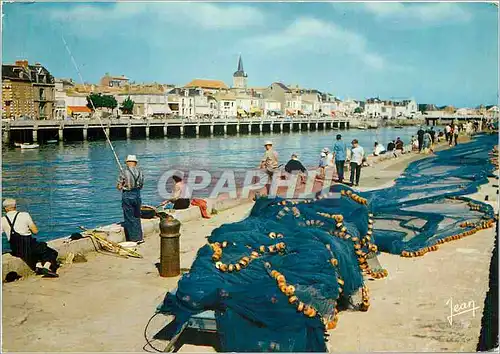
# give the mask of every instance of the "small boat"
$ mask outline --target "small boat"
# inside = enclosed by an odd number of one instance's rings
[[[360,125],[356,128],[362,130],[366,130],[367,128],[367,126],[365,125]]]
[[[399,125],[394,126],[395,129],[403,129],[403,126]]]
[[[54,144],[58,142],[58,140],[49,140],[48,139],[47,144]]]
[[[16,147],[21,147],[22,143],[19,143],[15,142],[14,145]]]
[[[20,145],[21,149],[32,149],[39,148],[39,144],[34,143],[30,144],[26,144],[24,143]]]

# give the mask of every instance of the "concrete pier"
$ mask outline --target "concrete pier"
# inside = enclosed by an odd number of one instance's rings
[[[322,124],[324,130],[339,128],[344,129],[349,128],[348,118],[333,118],[329,117],[317,118],[295,117],[287,120],[251,118],[237,119],[233,118],[222,119],[191,121],[179,119],[153,119],[149,120],[123,119],[102,120],[102,125],[100,120],[70,120],[66,121],[58,120],[26,121],[2,121],[2,128],[4,140],[19,140],[14,137],[32,134],[34,142],[38,140],[40,130],[57,130],[59,140],[64,140],[64,130],[68,130],[68,139],[88,139],[89,133],[96,129],[102,130],[103,125],[108,137],[116,129],[126,130],[126,139],[131,139],[133,128],[145,129],[146,138],[150,136],[151,128],[161,131],[163,127],[163,136],[179,131],[181,136],[200,136],[208,133],[213,136],[216,127],[226,135],[229,131],[233,133],[254,134],[268,132],[296,131],[298,126],[299,131],[318,128],[318,124]],[[80,134],[73,134],[73,130],[81,130]]]

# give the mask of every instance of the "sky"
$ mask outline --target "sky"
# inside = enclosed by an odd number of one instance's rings
[[[387,99],[414,98],[417,102],[466,107],[498,103],[498,7],[488,3],[326,3],[288,2],[262,3],[234,2],[229,3],[129,2],[95,3],[3,3],[2,63],[11,63],[21,58],[41,63],[56,77],[80,79],[63,40],[63,35],[85,82],[97,83],[104,74],[125,75],[137,83],[153,82],[184,85],[195,78],[218,79],[230,85],[241,53],[249,87],[265,87],[276,81],[331,93],[341,98],[365,99],[371,97]]]

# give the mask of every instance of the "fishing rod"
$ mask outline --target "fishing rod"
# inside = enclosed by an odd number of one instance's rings
[[[87,87],[84,81],[78,66],[66,41],[62,32],[61,37],[67,51],[77,72],[85,91],[91,93],[87,89]],[[99,114],[96,114],[97,117],[104,132],[107,141],[112,151],[119,168],[121,172],[123,172],[123,168],[111,141]],[[96,112],[96,108],[92,99],[88,100],[92,106],[94,114]]]

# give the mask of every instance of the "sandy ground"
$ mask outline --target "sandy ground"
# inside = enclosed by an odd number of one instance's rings
[[[144,259],[125,259],[103,254],[89,254],[87,263],[73,264],[60,269],[60,279],[44,279],[33,277],[3,285],[3,351],[86,352],[142,352],[145,344],[143,333],[147,321],[168,290],[175,288],[178,278],[159,278],[155,265],[159,258],[159,238],[149,238],[139,249]],[[483,302],[487,290],[489,263],[495,235],[491,229],[460,240],[442,245],[440,251],[429,253],[423,257],[410,259],[384,254],[380,256],[380,262],[389,272],[389,278],[368,282],[371,292],[371,307],[367,313],[341,312],[338,328],[330,333],[329,349],[334,351],[474,351],[479,334]],[[251,203],[220,213],[212,219],[187,222],[181,228],[181,267],[188,268],[200,247],[213,229],[223,224],[240,220],[249,213]],[[385,161],[373,167],[363,169],[361,182],[362,189],[390,185],[410,161],[420,158],[415,155],[408,155],[395,160]],[[475,314],[469,313],[454,317],[452,326],[448,322],[449,308],[446,303],[451,297],[454,303],[473,301],[479,308]],[[180,352],[213,351],[212,347],[185,345]],[[496,200],[495,192],[491,186],[481,188],[478,199],[483,201],[485,192]]]

